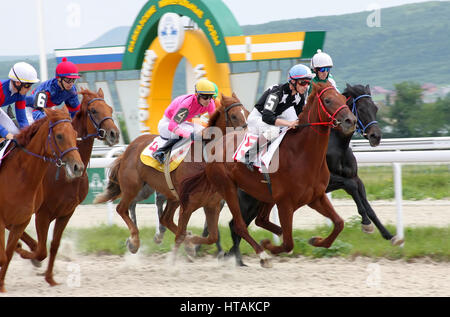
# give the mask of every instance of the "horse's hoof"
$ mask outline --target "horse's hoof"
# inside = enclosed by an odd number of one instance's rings
[[[261,267],[266,268],[272,268],[273,266],[271,261],[269,260],[271,259],[261,259],[260,262]]]
[[[374,233],[375,230],[373,224],[371,223],[367,225],[363,224],[361,224],[362,230],[363,232],[367,234],[371,234]]]
[[[159,235],[155,235],[153,239],[154,242],[159,245],[160,244],[162,243],[162,239]]]
[[[222,251],[219,251],[217,254],[217,258],[219,261],[223,261],[225,258],[225,253],[222,249]]]
[[[309,239],[308,242],[310,245],[315,246],[316,246],[316,245],[320,238],[318,237],[313,237]]]
[[[395,236],[390,240],[392,245],[394,246],[398,246],[404,243],[404,239],[400,239],[399,237]]]
[[[30,260],[34,267],[40,268],[42,266],[42,262],[39,261],[35,259],[32,259]]]
[[[263,251],[259,254],[260,260],[260,265],[264,268],[272,268],[272,264],[270,259],[271,259],[270,255],[269,255],[264,251]]]
[[[194,258],[196,255],[196,249],[194,244],[190,243],[185,243],[184,248],[188,257]]]
[[[126,243],[128,250],[133,254],[134,254],[138,251],[139,247],[140,246],[136,246],[131,242],[130,238],[127,238]]]
[[[247,265],[241,260],[240,260],[236,262],[236,266],[243,267],[248,267],[248,265]]]
[[[271,246],[271,241],[268,239],[264,239],[260,241],[260,245],[264,248],[267,249],[270,244]]]

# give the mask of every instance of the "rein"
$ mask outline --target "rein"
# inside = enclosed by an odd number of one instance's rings
[[[87,110],[89,118],[96,129],[96,133],[89,134],[85,136],[77,138],[77,140],[85,140],[92,137],[97,137],[100,139],[104,139],[106,136],[106,130],[102,129],[101,130],[101,125],[104,121],[109,119],[113,120],[113,118],[111,117],[104,117],[98,124],[95,120],[92,114],[89,110]],[[104,101],[104,99],[102,98],[94,98],[87,102],[88,107],[92,102],[97,101]]]
[[[378,124],[378,121],[375,120],[370,122],[366,125],[363,124],[359,118],[357,109],[356,104],[357,101],[362,98],[372,98],[372,96],[367,94],[363,94],[365,95],[361,95],[355,98],[353,98],[352,112],[355,116],[357,120],[357,126],[356,130],[360,135],[365,136],[366,134],[366,129],[372,125],[374,124]]]
[[[232,120],[229,117],[228,111],[235,107],[242,106],[243,108],[243,104],[241,103],[233,103],[225,108],[224,110],[226,118],[226,126],[228,126],[228,122]],[[233,128],[241,128],[245,129],[248,125],[247,123],[242,126],[235,127],[233,124]]]
[[[41,159],[45,162],[51,162],[55,164],[57,168],[59,173],[59,168],[66,164],[61,160],[67,153],[74,150],[78,150],[78,147],[72,147],[63,151],[61,151],[55,140],[56,150],[61,154],[57,155],[54,147],[52,146],[51,137],[53,133],[53,127],[60,123],[65,122],[72,122],[68,119],[63,119],[53,123],[49,120],[49,133],[47,138],[46,149],[49,143],[53,153],[53,157],[42,156],[38,154],[31,152],[27,149],[18,143],[17,140],[13,139],[15,146],[13,147],[17,147],[26,153],[35,157]]]

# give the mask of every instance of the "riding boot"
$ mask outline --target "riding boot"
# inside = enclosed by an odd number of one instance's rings
[[[254,161],[256,160],[258,151],[258,142],[255,142],[245,154],[245,163],[244,163],[249,170],[253,172],[254,170]]]
[[[165,157],[167,153],[181,138],[176,138],[178,139],[169,139],[164,146],[163,146],[159,148],[153,153],[153,157],[161,164],[164,164],[165,160]]]

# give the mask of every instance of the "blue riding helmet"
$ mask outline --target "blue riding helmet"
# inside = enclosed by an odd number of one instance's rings
[[[313,77],[310,68],[302,64],[297,64],[292,67],[289,71],[288,76],[288,80],[295,80],[304,79],[311,80]]]

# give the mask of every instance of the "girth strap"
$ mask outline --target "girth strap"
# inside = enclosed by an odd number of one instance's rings
[[[174,196],[175,196],[177,200],[179,200],[179,196],[177,192],[176,191],[171,178],[170,171],[170,164],[171,148],[167,153],[165,158],[164,165],[164,173],[165,179],[169,189]]]

